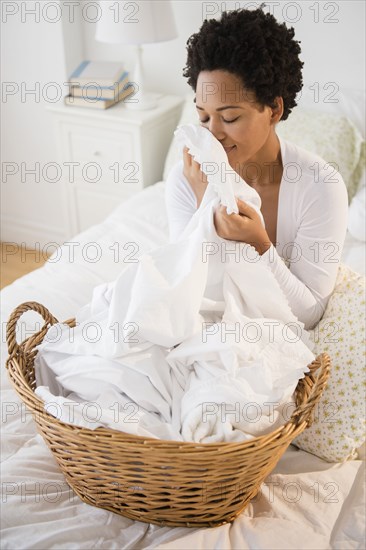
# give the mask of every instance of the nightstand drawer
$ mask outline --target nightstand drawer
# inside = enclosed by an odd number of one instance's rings
[[[54,118],[55,134],[59,152],[59,162],[64,166],[62,182],[67,210],[67,239],[91,225],[101,222],[119,203],[150,185],[162,179],[165,158],[182,109],[183,99],[175,96],[159,94],[156,108],[149,110],[128,110],[122,101],[107,110],[78,108],[64,105],[48,107]]]
[[[126,156],[127,159],[132,159],[133,151],[131,135],[127,134],[121,134],[111,138],[102,138],[98,131],[98,135],[86,134],[84,129],[83,133],[75,131],[70,132],[70,142],[75,160],[90,161],[100,161],[111,164],[122,156]]]
[[[121,182],[126,181],[131,177],[135,180],[138,174],[141,178],[141,170],[135,153],[136,149],[134,145],[134,135],[128,132],[118,132],[104,131],[91,127],[68,125],[65,129],[67,136],[67,140],[70,160],[77,164],[74,171],[76,181],[90,183],[90,182],[101,183],[104,185],[120,185]]]

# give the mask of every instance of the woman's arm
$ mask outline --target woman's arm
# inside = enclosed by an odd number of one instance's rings
[[[295,214],[284,209],[284,215],[288,216],[288,220],[278,219],[278,225],[296,219],[296,225],[293,229],[294,239],[292,243],[278,243],[286,246],[286,261],[290,262],[288,268],[270,241],[255,210],[238,202],[239,209],[242,215],[228,215],[221,206],[215,214],[215,224],[218,235],[225,239],[241,241],[253,245],[260,256],[260,261],[265,262],[276,278],[282,289],[294,314],[304,323],[307,329],[314,327],[319,321],[323,314],[329,298],[334,288],[347,228],[348,205],[346,188],[341,176],[330,166],[331,174],[324,170],[317,183],[308,180],[300,183],[305,186],[298,203]]]
[[[230,240],[236,240],[253,244],[260,255],[260,261],[265,262],[278,281],[294,314],[305,324],[305,328],[310,329],[318,323],[323,314],[329,298],[334,288],[347,228],[348,201],[346,187],[340,175],[334,176],[333,167],[331,177],[325,172],[319,182],[310,185],[304,197],[298,221],[298,228],[293,243],[286,243],[288,267],[266,237],[259,216],[247,205],[238,204],[242,215],[234,214],[228,216],[224,207],[215,218],[216,230],[221,237]],[[171,240],[176,240],[187,225],[197,208],[197,199],[189,183],[183,175],[183,160],[172,169],[166,184],[166,196]],[[223,222],[227,218],[225,228]]]
[[[348,203],[346,187],[340,175],[332,173],[332,181],[329,181],[329,175],[325,172],[319,182],[310,186],[304,197],[297,232],[293,243],[286,243],[288,268],[273,246],[260,257],[271,270],[282,288],[294,313],[305,325],[307,329],[313,328],[319,321],[323,314],[335,284],[347,229]]]

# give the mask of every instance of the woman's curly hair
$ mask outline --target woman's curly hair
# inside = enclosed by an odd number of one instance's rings
[[[223,12],[220,20],[213,19],[204,21],[198,33],[193,34],[187,41],[187,63],[183,71],[183,76],[188,78],[188,84],[196,91],[198,75],[202,71],[225,70],[239,77],[247,90],[255,93],[256,99],[261,104],[275,108],[274,99],[279,96],[283,98],[284,106],[282,120],[286,120],[291,111],[297,104],[295,99],[303,84],[302,75],[303,62],[298,58],[301,51],[298,41],[294,40],[294,29],[286,27],[285,23],[278,23],[274,16],[263,11],[262,6],[255,10],[240,9],[229,12]]]

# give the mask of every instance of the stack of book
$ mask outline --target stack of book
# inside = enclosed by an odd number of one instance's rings
[[[68,82],[69,86],[69,94],[65,98],[66,105],[81,107],[87,107],[99,109],[106,109],[118,103],[134,92],[134,86],[128,79],[129,75],[120,63],[110,62],[88,61],[83,61],[71,75]]]

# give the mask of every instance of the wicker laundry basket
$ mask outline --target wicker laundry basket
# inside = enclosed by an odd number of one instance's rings
[[[214,527],[234,520],[258,492],[263,481],[273,469],[293,439],[311,424],[314,409],[326,384],[330,368],[330,358],[325,354],[320,355],[309,366],[312,371],[299,381],[296,391],[296,409],[287,423],[269,434],[241,443],[199,444],[187,442],[168,441],[129,435],[122,432],[104,428],[93,430],[63,423],[44,411],[43,402],[34,394],[35,382],[34,369],[35,347],[41,343],[49,327],[58,321],[45,307],[35,302],[27,302],[16,308],[10,317],[7,326],[7,339],[9,354],[7,369],[15,389],[32,413],[39,430],[62,470],[68,483],[84,502],[137,520],[167,526]],[[45,323],[40,331],[18,345],[16,341],[16,324],[21,315],[28,310],[37,311],[44,319]],[[68,320],[67,325],[74,326],[74,320]]]

